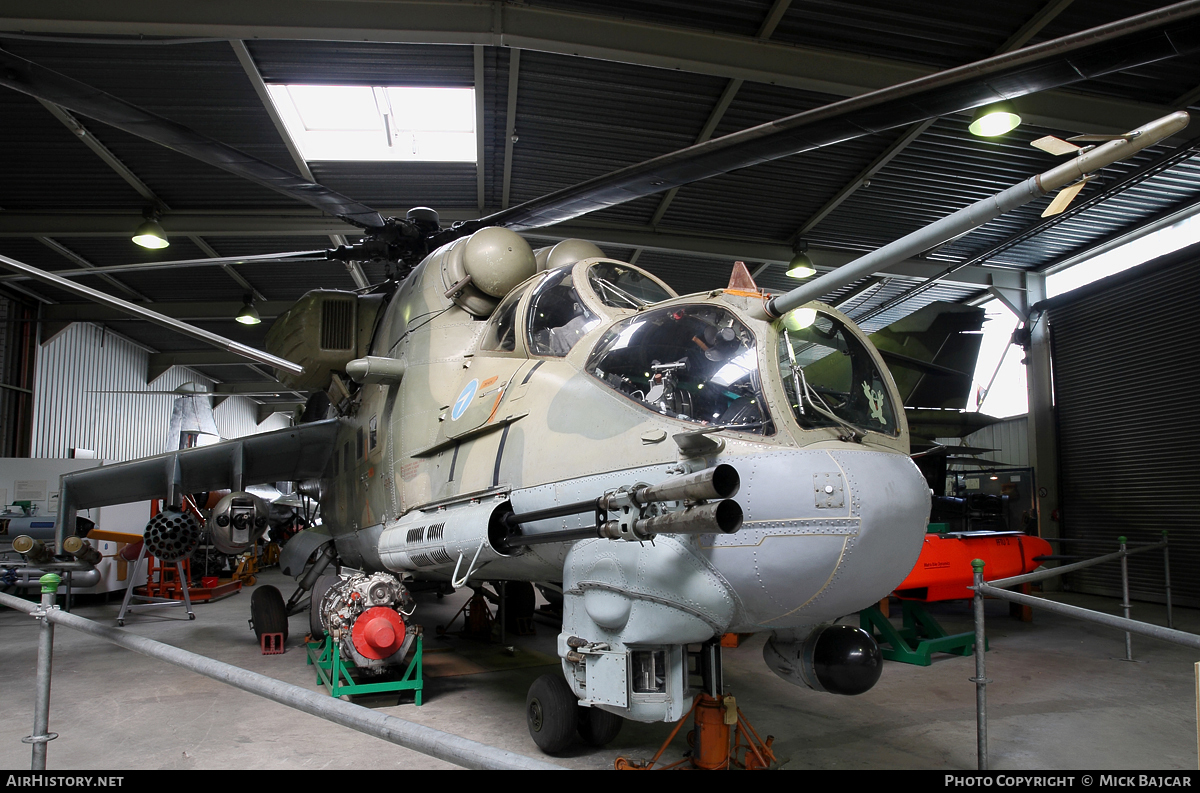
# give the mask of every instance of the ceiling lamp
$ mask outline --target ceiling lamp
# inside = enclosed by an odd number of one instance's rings
[[[786,275],[791,278],[802,279],[807,278],[815,274],[816,270],[811,260],[806,254],[807,244],[802,242],[794,249],[795,254],[787,266]]]
[[[241,324],[246,325],[257,325],[261,323],[261,318],[257,311],[254,307],[252,297],[248,294],[244,300],[244,304],[240,311],[235,315],[235,320]]]
[[[132,237],[132,241],[142,247],[149,249],[161,249],[169,245],[165,232],[155,218],[149,217],[137,229]]]
[[[1020,125],[1021,119],[1010,102],[1003,101],[978,108],[973,115],[969,128],[970,133],[983,137],[995,137],[1006,133]]]

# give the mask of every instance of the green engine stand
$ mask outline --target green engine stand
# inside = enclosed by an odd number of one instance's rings
[[[901,600],[903,628],[897,629],[876,605],[860,611],[860,627],[869,632],[880,645],[883,657],[888,660],[924,666],[930,665],[932,653],[940,652],[969,657],[974,651],[974,631],[949,635],[919,601]]]
[[[326,633],[321,640],[310,640],[306,642],[307,664],[316,666],[318,677],[317,682],[322,683],[333,697],[388,692],[397,692],[411,690],[415,692],[415,705],[419,707],[422,703],[423,677],[423,634],[418,634],[414,653],[400,679],[369,683],[362,683],[355,680],[354,675],[357,669],[352,662],[345,661],[330,635]]]

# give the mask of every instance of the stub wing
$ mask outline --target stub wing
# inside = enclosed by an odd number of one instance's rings
[[[57,533],[60,539],[70,533],[63,526],[74,526],[76,510],[160,498],[171,500],[177,494],[193,493],[226,488],[239,491],[248,485],[322,477],[335,447],[340,420],[332,419],[209,445],[174,451],[151,457],[103,466],[61,476]]]

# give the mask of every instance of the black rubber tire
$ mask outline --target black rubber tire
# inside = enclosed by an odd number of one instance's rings
[[[324,635],[324,630],[319,617],[319,610],[321,601],[328,589],[338,580],[339,576],[335,573],[328,573],[319,577],[313,586],[310,595],[309,620],[309,629],[312,639],[320,640]]]
[[[263,635],[269,633],[282,633],[285,643],[288,636],[288,620],[285,603],[281,593],[275,586],[265,585],[254,591],[251,597],[251,617],[256,636],[260,641]]]
[[[508,632],[517,633],[518,629],[518,619],[531,620],[535,611],[536,599],[534,588],[530,582],[510,581],[505,584],[506,601],[505,606],[505,627]]]
[[[620,716],[596,707],[587,707],[577,706],[578,714],[578,732],[583,742],[589,746],[598,747],[604,747],[617,737],[625,720]]]
[[[533,741],[544,752],[552,755],[562,752],[573,744],[577,733],[578,717],[577,699],[561,674],[546,674],[538,678],[531,686],[527,696],[526,705],[527,724]]]

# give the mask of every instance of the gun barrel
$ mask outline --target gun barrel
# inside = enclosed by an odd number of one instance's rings
[[[729,534],[737,532],[741,527],[743,519],[743,511],[739,504],[730,498],[667,513],[656,517],[635,521],[634,532],[641,536],[649,536],[657,534],[699,534],[718,533]]]
[[[695,501],[715,499],[728,499],[737,494],[740,484],[740,476],[733,466],[726,464],[719,465],[693,473],[677,476],[666,480],[660,484],[639,488],[633,494],[634,500],[640,504],[670,501]]]

